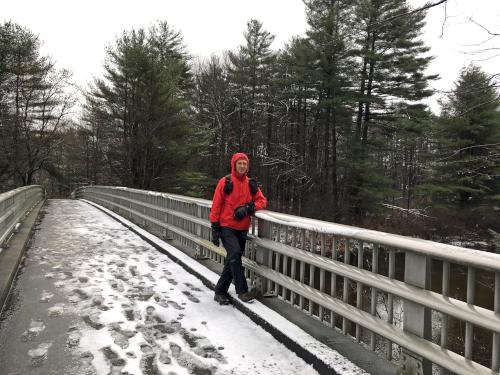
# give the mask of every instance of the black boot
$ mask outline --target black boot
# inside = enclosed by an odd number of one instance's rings
[[[215,293],[214,297],[215,298],[213,299],[221,305],[226,305],[230,303],[230,300],[228,299],[226,295],[222,294]]]
[[[238,298],[242,301],[248,303],[255,299],[254,295],[253,294],[249,292],[245,292],[245,293],[238,294]]]

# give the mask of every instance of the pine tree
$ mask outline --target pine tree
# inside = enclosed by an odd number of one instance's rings
[[[434,206],[442,209],[441,213],[454,215],[457,210],[461,212],[460,217],[464,218],[463,222],[469,220],[498,228],[498,224],[492,224],[492,206],[497,206],[500,199],[500,115],[500,97],[489,76],[476,66],[470,65],[462,70],[453,90],[443,103],[443,112],[436,126],[438,148],[434,179],[432,187]]]
[[[310,68],[316,92],[316,104],[312,110],[311,137],[308,146],[308,170],[315,172],[312,176],[315,187],[315,194],[323,198],[321,202],[309,202],[317,211],[319,203],[324,211],[331,212],[337,220],[342,217],[340,200],[341,194],[342,174],[341,167],[343,156],[341,145],[343,137],[346,133],[346,127],[350,126],[352,114],[351,110],[352,102],[351,88],[352,68],[354,64],[352,57],[351,31],[352,27],[352,2],[343,0],[305,0],[307,20],[309,27],[306,33],[314,54],[313,64]]]
[[[235,137],[233,144],[235,149],[244,150],[257,162],[254,166],[258,166],[259,154],[258,150],[265,143],[265,134],[269,140],[272,136],[272,115],[273,107],[270,90],[273,76],[273,65],[276,59],[276,54],[270,48],[275,37],[265,30],[261,22],[251,19],[247,24],[247,29],[244,34],[246,44],[240,45],[237,52],[229,52],[228,77],[234,102],[234,114],[231,121]],[[267,150],[261,150],[260,154],[270,152]]]
[[[126,31],[107,52],[106,73],[104,79],[97,80],[91,93],[94,99],[101,102],[106,123],[114,129],[108,140],[106,149],[111,171],[119,178],[122,184],[145,189],[172,187],[176,181],[176,174],[186,168],[186,160],[189,153],[189,143],[187,139],[190,131],[188,127],[189,93],[192,87],[192,81],[188,66],[189,58],[185,50],[180,33],[171,29],[166,22],[160,22],[147,30],[142,29]]]
[[[203,163],[200,168],[210,173],[214,178],[227,172],[227,151],[230,147],[229,141],[230,137],[230,117],[234,104],[231,97],[227,69],[227,62],[217,56],[213,56],[207,61],[200,62],[196,68],[195,73],[195,89],[193,95],[193,104],[195,108],[195,113],[193,118],[198,136],[198,140],[202,142],[199,155],[202,156],[204,161],[208,159],[209,163]]]
[[[405,139],[408,125],[400,126],[404,123],[415,122],[411,127],[421,128],[428,113],[419,101],[431,95],[428,82],[436,77],[424,73],[432,57],[425,55],[429,50],[419,38],[424,24],[425,12],[410,13],[411,8],[406,0],[361,0],[356,2],[354,13],[356,46],[355,54],[360,64],[358,82],[356,122],[350,140],[352,154],[348,182],[348,189],[355,221],[359,221],[365,212],[376,210],[371,202],[380,202],[394,194],[389,187],[391,178],[395,188],[399,183],[399,175],[385,172],[383,164],[374,161],[382,159],[376,155],[385,153],[390,144],[398,144],[400,138]],[[414,149],[411,154],[419,151]]]
[[[309,170],[307,161],[309,157],[308,148],[311,137],[311,113],[317,102],[317,92],[315,82],[313,78],[315,74],[313,68],[316,56],[308,38],[294,38],[279,55],[276,66],[277,75],[274,81],[276,106],[275,113],[276,120],[273,130],[274,139],[267,138],[268,143],[274,145],[267,148],[271,151],[263,161],[272,177],[267,187],[270,195],[272,195],[279,209],[298,213],[302,213],[302,201],[305,194],[313,184],[312,174],[316,171]]]

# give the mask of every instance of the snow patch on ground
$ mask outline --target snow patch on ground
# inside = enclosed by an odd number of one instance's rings
[[[256,301],[246,307],[282,332],[286,333],[290,338],[332,367],[340,374],[366,374],[366,372],[355,365],[337,352],[318,341],[304,331],[261,303]],[[149,240],[166,250],[195,272],[202,275],[215,285],[219,276],[177,249],[173,247],[129,221],[102,207],[98,207],[125,224],[127,227],[131,227]],[[231,324],[224,332],[210,331],[210,337],[216,340],[221,340],[228,332],[238,332],[239,327],[243,326],[250,331],[258,328],[260,333],[268,334],[246,317],[241,319],[237,310],[224,308],[223,321],[219,322],[222,326]],[[174,264],[178,269],[175,280],[182,272],[188,283],[196,284],[196,288],[204,290],[204,295],[208,294],[208,304],[211,308],[214,304],[211,300],[212,292],[197,279],[179,266]],[[210,321],[220,321],[219,307],[215,305],[218,308],[214,311],[207,309],[192,311],[191,318],[198,318],[197,312],[201,312],[200,320],[210,314]],[[249,340],[243,344],[249,347],[250,352],[259,353],[264,344],[259,341]],[[266,366],[264,374],[280,373],[282,372],[273,372],[272,367]],[[231,358],[240,354],[227,352]],[[168,281],[174,280],[167,275],[162,277]],[[186,297],[177,294],[176,298],[182,298]],[[260,371],[253,368],[252,371]],[[262,352],[263,357],[267,355]],[[94,206],[93,202],[88,202]],[[230,291],[234,298],[234,293]],[[304,369],[301,373],[306,373]],[[227,316],[230,311],[231,315]],[[243,358],[240,362],[244,362]]]
[[[22,355],[27,359],[23,373],[64,373],[69,375],[132,374],[136,375],[185,374],[209,374],[214,375],[247,374],[275,375],[282,374],[318,374],[314,368],[284,346],[232,305],[221,306],[213,301],[213,292],[196,277],[180,266],[181,262],[213,283],[217,282],[218,276],[181,252],[139,228],[133,227],[177,258],[177,262],[161,253],[124,226],[92,206],[80,201],[55,200],[49,202],[40,230],[37,234],[37,245],[30,248],[27,269],[38,274],[40,289],[34,283],[35,298],[30,299],[30,308],[37,313],[18,332],[25,349]],[[257,301],[246,307],[284,333],[318,358],[329,364],[340,374],[364,374],[365,372],[285,319]]]
[[[28,343],[44,331],[46,324],[62,317],[72,320],[66,328],[64,343],[76,360],[72,374],[191,374],[317,374],[312,366],[299,358],[233,306],[221,306],[213,301],[213,292],[197,278],[111,218],[85,203],[76,201],[57,201],[48,205],[46,219],[50,220],[51,235],[54,240],[35,250],[30,261],[45,264],[47,271],[40,275],[53,287],[41,289],[37,302],[42,308],[42,320],[33,320],[22,338]],[[311,345],[315,341],[295,326],[279,322],[279,316],[256,301],[250,308],[268,317],[279,329],[286,330],[295,327],[296,331],[290,331],[300,344]],[[50,361],[53,344],[50,340],[41,341],[39,336],[27,353],[33,367],[43,366]],[[318,353],[338,359],[340,368],[346,368],[345,374],[357,374],[363,372],[339,357],[331,350],[318,343]],[[201,272],[216,281],[218,276],[187,257]],[[169,251],[179,251],[162,242]]]

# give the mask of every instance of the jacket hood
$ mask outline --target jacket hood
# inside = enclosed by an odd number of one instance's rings
[[[231,174],[235,176],[236,177],[240,178],[248,174],[249,168],[249,160],[248,156],[244,153],[236,153],[232,156],[231,161]],[[248,165],[246,173],[242,176],[239,174],[237,172],[235,168],[236,163],[238,160],[242,160],[242,159],[247,161]]]

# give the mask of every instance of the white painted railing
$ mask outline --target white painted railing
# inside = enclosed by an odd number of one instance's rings
[[[350,336],[361,344],[398,363],[403,374],[431,374],[431,366],[458,374],[499,374],[500,336],[500,255],[428,241],[262,210],[256,213],[244,263],[254,289],[261,293],[275,295],[330,327]],[[89,200],[113,210],[160,237],[177,240],[183,246],[193,249],[199,257],[207,257],[222,264],[225,254],[224,248],[215,247],[210,241],[210,224],[208,220],[211,201],[175,195],[115,187],[91,186],[77,189],[75,197]],[[486,296],[480,304],[476,302],[476,289],[486,284]],[[476,332],[489,337],[484,348],[474,338]],[[464,334],[451,333],[450,326],[463,327]],[[463,296],[455,295],[458,284],[464,284]],[[431,276],[440,275],[439,281],[434,280],[431,289]],[[488,354],[488,364],[484,359],[485,349]]]
[[[20,188],[0,194],[0,247],[4,244],[18,223],[30,212],[32,208],[44,198],[44,191],[42,187],[37,185],[33,185]]]

